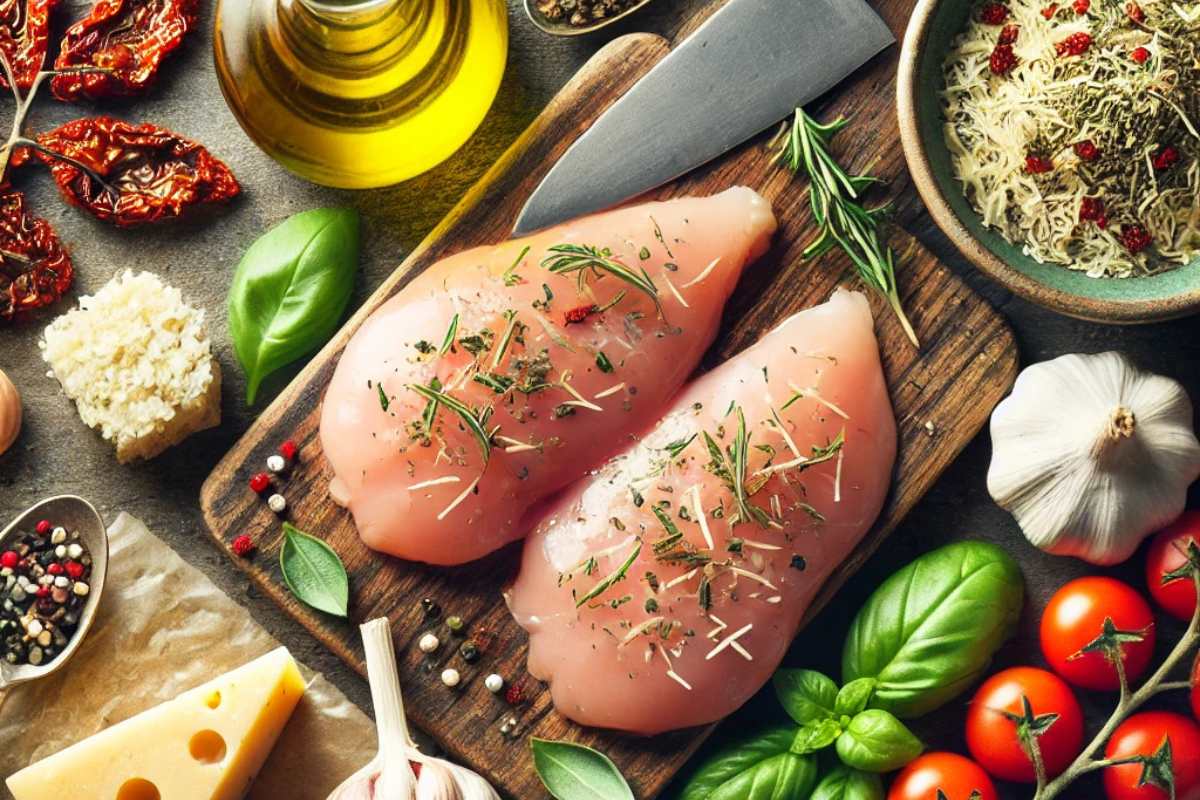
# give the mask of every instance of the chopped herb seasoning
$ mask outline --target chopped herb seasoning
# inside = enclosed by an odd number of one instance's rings
[[[390,405],[390,401],[381,382],[376,384],[378,392],[379,403],[382,411],[387,412]]]
[[[668,453],[671,460],[678,459],[682,453],[696,438],[698,434],[694,433],[685,439],[676,440],[670,443],[664,448]]]
[[[644,610],[648,613],[654,614],[659,611],[659,604],[655,598],[647,598],[644,604]]]
[[[552,273],[564,275],[575,274],[579,292],[583,293],[589,275],[597,277],[607,274],[622,280],[648,295],[661,313],[657,287],[643,268],[631,269],[612,256],[612,252],[607,248],[599,249],[590,245],[562,244],[549,247],[547,256],[541,264]]]
[[[743,552],[743,548],[744,540],[737,537],[731,537],[727,542],[726,549],[731,553],[739,554]]]
[[[419,340],[413,345],[422,355],[427,355],[432,353],[436,350],[432,344],[425,340]]]
[[[459,321],[459,314],[456,313],[452,318],[439,351],[439,355],[444,355],[449,352],[453,345],[454,339],[457,334],[457,330]]]
[[[642,543],[638,541],[626,559],[618,569],[597,583],[581,598],[576,599],[576,608],[582,607],[587,602],[603,594],[616,583],[624,578],[641,551]]]
[[[807,566],[806,559],[801,555],[795,554],[791,557],[790,564],[791,567],[799,571],[804,571]]]
[[[490,350],[495,337],[495,333],[489,329],[485,328],[474,334],[465,336],[458,338],[458,344],[474,356],[478,357],[480,354],[485,353]]]
[[[554,406],[552,414],[553,418],[558,419],[574,415],[576,412],[576,407],[565,403]]]
[[[491,407],[483,409],[478,415],[456,398],[443,392],[438,388],[411,383],[408,388],[427,400],[434,406],[433,414],[436,414],[436,407],[444,406],[458,416],[464,425],[475,437],[480,447],[485,468],[490,458],[491,446],[491,436],[483,429],[483,423],[491,413]],[[432,425],[432,416],[431,414],[427,432]],[[426,414],[430,413],[427,406]]]
[[[596,357],[596,363],[598,368],[605,373],[612,373],[614,370],[612,363],[603,351],[598,351]]]
[[[651,255],[650,251],[648,247],[642,246],[639,252],[639,260],[645,260],[649,259]]]
[[[701,577],[698,587],[697,594],[698,603],[701,609],[706,612],[710,609],[712,604],[711,591],[711,585],[708,576],[706,575]]]
[[[505,285],[510,287],[522,282],[521,276],[515,275],[516,271],[530,250],[530,246],[526,245],[520,252],[512,264],[503,275],[503,281]]]

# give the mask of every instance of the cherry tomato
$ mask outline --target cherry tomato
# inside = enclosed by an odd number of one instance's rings
[[[1110,759],[1135,755],[1154,756],[1162,747],[1164,740],[1169,739],[1171,747],[1171,766],[1174,776],[1176,800],[1200,800],[1200,725],[1186,717],[1172,712],[1154,711],[1134,714],[1115,730],[1106,747],[1105,757]],[[1169,793],[1150,783],[1138,786],[1144,768],[1142,764],[1134,763],[1105,768],[1103,778],[1106,795],[1111,800],[1168,800]]]
[[[1154,618],[1148,603],[1130,586],[1112,578],[1093,576],[1070,581],[1052,597],[1042,615],[1040,633],[1043,654],[1054,671],[1074,685],[1092,690],[1115,690],[1120,687],[1116,669],[1101,650],[1082,651],[1104,633],[1106,620],[1110,620],[1118,631],[1140,634],[1144,639],[1120,643],[1122,659],[1128,680],[1131,684],[1145,672],[1153,656],[1155,639]]]
[[[1185,621],[1190,620],[1195,611],[1197,599],[1194,581],[1186,578],[1162,584],[1162,576],[1183,566],[1187,560],[1184,553],[1189,541],[1200,542],[1200,511],[1189,510],[1184,512],[1174,523],[1156,534],[1147,553],[1146,568],[1146,578],[1151,596],[1165,610],[1172,615]]]
[[[938,800],[939,789],[947,800],[970,800],[973,793],[978,793],[977,800],[997,800],[998,796],[991,780],[983,769],[973,761],[963,756],[948,752],[930,752],[919,757],[904,768],[897,776],[890,788],[887,800]]]
[[[1029,667],[1015,667],[998,673],[983,683],[970,703],[966,725],[967,745],[974,759],[992,775],[1005,780],[1032,783],[1036,778],[1033,762],[1020,743],[1017,724],[1010,715],[1020,717],[1023,713],[1023,697],[1028,698],[1035,719],[1050,714],[1059,715],[1037,740],[1048,777],[1053,777],[1062,772],[1081,751],[1083,736],[1083,717],[1081,709],[1069,686],[1050,671]]]

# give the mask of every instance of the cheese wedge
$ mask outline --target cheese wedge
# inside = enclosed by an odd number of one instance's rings
[[[48,800],[69,797],[75,800],[236,800],[244,796],[307,686],[287,649],[281,647],[239,668],[98,733],[7,778],[7,785],[17,800]]]

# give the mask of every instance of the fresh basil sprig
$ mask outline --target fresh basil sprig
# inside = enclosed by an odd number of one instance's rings
[[[884,800],[885,795],[882,781],[878,775],[838,765],[824,775],[810,796],[808,800]]]
[[[923,751],[923,745],[898,719],[888,712],[877,709],[867,709],[853,717],[836,741],[836,752],[845,766],[867,772],[882,773],[898,769],[916,758]]]
[[[297,213],[266,232],[250,246],[236,268],[228,299],[229,327],[235,353],[247,376],[247,404],[253,404],[263,378],[280,368],[316,350],[328,340],[337,329],[351,295],[359,257],[359,223],[357,213],[349,209],[324,208]]]
[[[745,800],[749,798],[807,798],[817,781],[817,763],[815,757],[791,752],[796,733],[795,726],[779,726],[728,747],[704,763],[691,778],[680,796],[680,800]]]
[[[280,552],[280,566],[285,583],[297,598],[316,609],[337,616],[346,617],[348,612],[348,578],[344,565],[337,555],[325,542],[299,530],[285,521],[283,525],[284,539]]]
[[[555,741],[531,737],[530,744],[535,769],[545,787],[556,800],[635,800],[632,791],[618,769],[608,757],[596,750],[580,744],[564,741]]]
[[[846,638],[842,662],[844,680],[848,683],[861,678],[875,679],[870,706],[888,711],[906,720],[930,712],[967,689],[985,671],[998,647],[1013,634],[1021,610],[1024,594],[1021,572],[1015,561],[999,547],[984,542],[967,541],[950,544],[918,558],[888,578],[875,591],[852,622]]]

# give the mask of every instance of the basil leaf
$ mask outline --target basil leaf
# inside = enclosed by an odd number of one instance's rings
[[[229,329],[235,352],[247,376],[247,404],[253,404],[262,380],[269,374],[321,347],[336,331],[352,292],[359,255],[359,221],[354,210],[325,208],[296,213],[258,238],[247,250],[236,269],[228,299]]]
[[[806,723],[797,732],[791,747],[791,752],[801,755],[816,752],[829,746],[834,743],[842,732],[842,727],[838,720],[827,718]]]
[[[621,773],[608,757],[596,750],[573,742],[548,740],[532,737],[530,743],[535,770],[551,795],[558,800],[634,800],[633,793]]]
[[[691,778],[680,795],[680,800],[775,800],[807,797],[816,781],[817,767],[815,757],[797,755],[788,751],[796,732],[795,726],[787,725],[769,729],[754,737],[730,745],[707,760]]]
[[[888,712],[877,709],[869,709],[854,717],[836,742],[837,753],[845,765],[856,769],[879,773],[898,769],[916,758],[922,751],[923,745],[898,719]]]
[[[868,676],[876,680],[871,707],[887,710],[902,718],[915,718],[939,707],[967,689],[985,671],[998,647],[1013,634],[1023,603],[1024,590],[1019,565],[1001,549],[988,543],[971,541],[951,544],[921,556],[883,582],[856,616],[847,635],[842,661],[843,679],[846,683]]]
[[[834,681],[820,672],[802,669],[781,669],[776,671],[772,679],[776,694],[781,704],[787,712],[798,724],[803,725],[814,720],[832,717],[838,690]]]
[[[881,779],[878,775],[849,768],[839,764],[821,779],[808,800],[884,800],[885,795]]]
[[[874,690],[875,682],[874,678],[859,678],[848,683],[838,692],[834,707],[835,714],[853,716],[865,709]]]
[[[343,564],[338,556],[325,542],[301,531],[285,521],[283,525],[284,539],[280,552],[280,566],[285,583],[297,598],[316,609],[337,616],[346,617],[348,610],[348,578]]]

